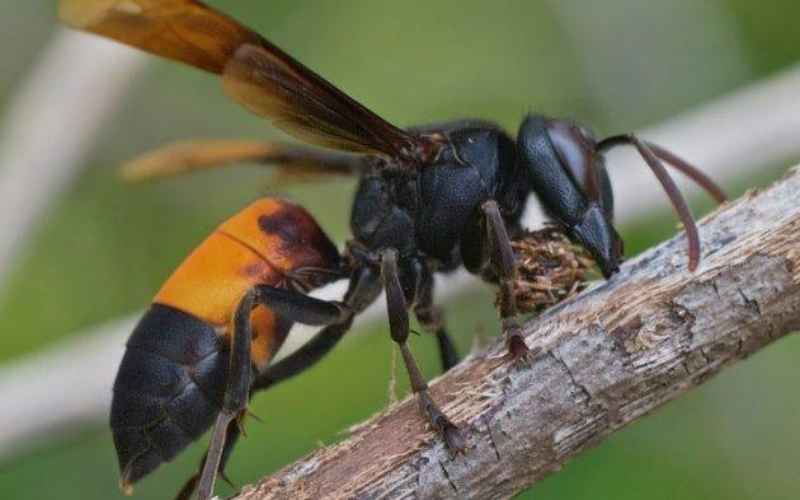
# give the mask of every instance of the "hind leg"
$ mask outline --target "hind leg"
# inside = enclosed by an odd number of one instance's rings
[[[230,428],[240,425],[240,421],[246,411],[250,393],[253,372],[250,353],[252,336],[250,318],[253,308],[258,304],[265,304],[277,313],[291,320],[311,325],[321,325],[334,323],[350,316],[348,309],[342,304],[323,301],[293,291],[264,286],[259,286],[250,290],[240,302],[235,312],[227,382],[222,406],[213,429],[208,451],[204,460],[199,480],[197,484],[199,499],[204,500],[211,498],[217,473],[221,468],[224,459],[231,450],[233,443]],[[179,495],[185,495],[195,488],[191,478]]]
[[[312,339],[296,351],[282,360],[270,366],[253,380],[249,387],[249,397],[260,390],[264,390],[293,376],[314,365],[330,351],[351,327],[354,316],[363,310],[375,300],[381,291],[380,276],[371,270],[365,269],[356,272],[351,278],[349,288],[342,303],[324,301],[296,292],[264,286],[254,288],[247,296],[253,295],[255,302],[263,303],[282,316],[295,322],[313,326],[326,326]],[[175,500],[189,500],[201,481],[201,475],[212,473],[206,470],[213,470],[209,464],[213,460],[217,462],[216,471],[222,478],[227,480],[223,474],[225,464],[241,432],[238,422],[234,419],[229,421],[225,435],[216,438],[224,442],[219,453],[219,458],[212,457],[210,448],[201,462],[199,471],[188,480],[178,494]],[[239,313],[245,314],[242,307],[247,308],[249,304],[242,304],[237,312],[237,319],[242,320],[250,314],[239,319]],[[212,481],[213,492],[213,478],[207,477],[206,481]],[[250,303],[251,310],[254,303]]]
[[[235,314],[233,338],[230,355],[228,378],[222,407],[214,426],[209,447],[198,485],[199,495],[200,500],[208,500],[212,495],[217,472],[221,462],[225,446],[227,430],[230,425],[242,417],[246,410],[250,386],[251,376],[250,348],[252,335],[250,321],[250,315],[255,304],[256,292],[252,290],[245,295],[240,303]]]

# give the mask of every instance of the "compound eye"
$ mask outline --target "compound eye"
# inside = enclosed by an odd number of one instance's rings
[[[550,120],[547,124],[548,133],[557,155],[562,165],[590,197],[596,193],[595,180],[589,177],[592,173],[591,164],[593,157],[596,143],[590,131],[563,120]]]

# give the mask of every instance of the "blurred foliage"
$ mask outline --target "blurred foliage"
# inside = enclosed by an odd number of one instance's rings
[[[800,35],[794,26],[800,4],[786,0],[764,3],[722,0],[707,4],[723,19],[737,45],[714,47],[718,51],[736,51],[747,71],[709,90],[641,92],[639,74],[616,74],[619,91],[636,97],[613,102],[616,113],[598,112],[579,54],[608,53],[597,46],[574,46],[554,2],[511,1],[500,4],[475,0],[427,2],[244,0],[232,2],[210,1],[248,23],[383,116],[403,125],[473,116],[495,120],[513,132],[523,113],[531,110],[577,117],[614,131],[635,128],[794,63]],[[262,169],[247,167],[142,186],[123,186],[116,177],[116,166],[129,157],[165,142],[186,137],[281,137],[277,132],[223,97],[217,80],[194,70],[155,60],[114,121],[105,130],[85,172],[62,198],[54,202],[0,297],[0,362],[38,350],[87,326],[142,309],[181,258],[222,220],[254,198],[269,193],[269,178]],[[798,492],[797,451],[800,447],[800,401],[791,399],[800,344],[786,341],[608,441],[522,497],[526,498],[789,499]],[[340,431],[385,406],[392,346],[381,323],[364,335],[355,335],[317,368],[255,399],[253,410],[266,424],[250,423],[250,437],[241,443],[230,464],[230,476],[243,484],[292,461],[319,444],[341,439]],[[109,432],[99,425],[0,466],[0,490],[5,498],[117,498],[117,469]],[[53,1],[0,2],[0,28],[10,37],[0,49],[0,100],[13,88],[53,28]],[[338,241],[346,239],[352,181],[338,181],[320,185],[294,187],[284,194],[306,205]],[[468,350],[476,333],[489,338],[498,332],[490,292],[473,292],[450,305],[448,318],[462,352]],[[199,443],[137,487],[137,498],[163,498],[173,493],[199,460],[204,444]],[[674,233],[675,218],[664,215],[622,230],[631,255]],[[681,32],[665,37],[633,40],[640,60],[623,61],[635,68],[647,68],[648,46],[690,61],[693,48],[681,45]],[[438,369],[432,340],[423,336],[412,341],[427,375]],[[679,0],[665,4],[678,25],[689,3]],[[693,60],[684,66],[714,71],[714,60]],[[626,0],[603,2],[604,6],[624,11]],[[603,23],[603,16],[596,15],[585,22]],[[662,18],[641,19],[658,26]],[[768,182],[768,173],[751,182]]]
[[[792,17],[798,13],[798,4],[791,0],[772,0],[764,3],[745,0],[727,0],[728,6],[735,19],[739,34],[743,41],[748,54],[749,61],[757,73],[761,74],[779,70],[789,64],[797,62],[798,35],[795,21]]]

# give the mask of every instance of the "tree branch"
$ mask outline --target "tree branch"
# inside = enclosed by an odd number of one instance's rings
[[[499,341],[488,351],[475,354],[432,384],[432,393],[467,434],[470,448],[466,454],[451,459],[438,438],[424,427],[413,399],[406,399],[352,430],[348,440],[321,449],[241,492],[240,499],[315,498],[504,498],[536,483],[573,457],[599,443],[610,434],[709,379],[723,367],[744,358],[800,327],[800,190],[800,170],[794,170],[784,180],[763,192],[750,194],[705,218],[701,225],[704,259],[696,274],[686,271],[685,238],[679,236],[629,262],[617,276],[526,323],[527,344],[539,353],[529,368],[514,368],[502,360],[503,347]]]

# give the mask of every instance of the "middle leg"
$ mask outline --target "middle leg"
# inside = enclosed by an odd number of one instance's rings
[[[412,391],[417,395],[420,409],[436,432],[441,436],[451,453],[457,453],[463,451],[466,445],[460,431],[438,407],[429,394],[427,384],[407,344],[407,340],[410,333],[407,301],[398,274],[397,252],[392,249],[382,252],[381,267],[381,272],[386,295],[391,337],[399,346],[411,384]]]
[[[414,312],[420,324],[427,332],[435,335],[437,340],[441,363],[443,372],[445,372],[457,364],[459,360],[459,355],[449,335],[445,326],[444,315],[442,310],[434,304],[434,281],[432,273],[428,272],[424,274],[422,282],[414,308]]]

